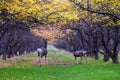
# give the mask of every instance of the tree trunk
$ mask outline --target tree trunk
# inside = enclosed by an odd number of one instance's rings
[[[109,61],[109,55],[108,54],[104,54],[104,59],[102,59],[106,62]]]
[[[95,50],[95,55],[94,56],[95,60],[98,60],[99,58],[98,52],[96,51]]]
[[[5,60],[6,60],[6,53],[3,53],[2,59]]]
[[[1,54],[0,52],[0,56],[1,58]]]
[[[15,56],[13,52],[11,55],[11,57],[14,57]]]
[[[118,64],[119,62],[118,58],[118,54],[116,55],[111,57],[112,61],[114,64]]]
[[[10,52],[7,56],[7,58],[11,58],[11,55]]]
[[[97,53],[95,56],[95,60],[98,60],[99,58]]]

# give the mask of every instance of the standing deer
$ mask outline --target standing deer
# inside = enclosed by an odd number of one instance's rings
[[[46,65],[47,52],[47,39],[43,39],[44,45],[42,48],[38,48],[37,51],[38,51],[39,61],[38,65],[41,66],[42,64],[42,62],[41,61],[43,56],[45,56],[45,63]]]
[[[80,50],[82,51],[74,51],[73,54],[75,58],[76,61],[77,57],[80,57],[81,59],[81,63],[83,59],[83,57],[84,57],[86,61],[87,64],[87,51],[86,51]]]

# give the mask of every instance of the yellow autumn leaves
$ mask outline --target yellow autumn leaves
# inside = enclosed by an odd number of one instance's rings
[[[11,15],[7,16],[7,17],[11,19],[11,18],[14,19],[21,20],[25,19],[24,20],[29,17],[33,17],[37,19],[42,21],[47,24],[48,23],[54,23],[62,21],[64,24],[64,20],[66,23],[66,19],[68,21],[73,19],[76,20],[77,20],[77,13],[78,13],[77,9],[74,8],[71,3],[67,0],[61,1],[63,0],[51,0],[51,3],[50,1],[50,0],[49,1],[50,3],[46,4],[48,3],[44,3],[44,0],[2,0],[0,3],[0,10],[4,9],[8,11],[9,13],[15,15],[11,17]],[[18,13],[20,14],[15,14]]]

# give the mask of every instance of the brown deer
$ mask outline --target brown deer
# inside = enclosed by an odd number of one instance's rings
[[[81,59],[81,63],[83,59],[83,57],[84,57],[86,61],[87,64],[87,51],[86,51],[80,50],[82,51],[74,51],[73,54],[75,58],[76,61],[77,57],[80,57]]]
[[[47,53],[47,39],[43,39],[44,45],[42,48],[38,48],[37,51],[38,51],[39,61],[38,65],[41,66],[42,64],[41,59],[42,61],[42,57],[45,56],[45,63],[46,65]]]

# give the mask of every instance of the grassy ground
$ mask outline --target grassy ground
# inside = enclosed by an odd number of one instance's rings
[[[67,53],[63,51],[49,51],[48,55],[49,59],[48,65],[47,66],[43,65],[42,67],[38,67],[37,64],[37,55],[35,54],[22,55],[21,57],[17,58],[18,60],[14,63],[11,64],[11,66],[4,67],[0,68],[0,80],[120,80],[120,64],[112,64],[112,62],[104,62],[102,61],[102,57],[100,57],[100,60],[95,60],[91,58],[88,58],[88,63],[86,64],[84,60],[81,64],[75,64],[77,63],[72,61],[74,61],[74,57],[70,54]],[[9,61],[3,61],[1,60],[2,63],[9,63],[10,59]]]

